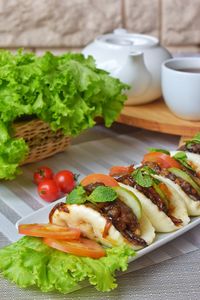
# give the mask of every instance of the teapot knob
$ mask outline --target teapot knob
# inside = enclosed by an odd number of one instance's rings
[[[118,28],[114,30],[113,33],[117,35],[121,35],[129,33],[128,32],[126,29],[122,28]]]

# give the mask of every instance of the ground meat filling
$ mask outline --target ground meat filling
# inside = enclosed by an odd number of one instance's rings
[[[163,212],[167,213],[167,208],[165,204],[162,200],[160,196],[155,190],[153,187],[147,187],[149,188],[143,187],[141,186],[136,183],[132,176],[127,174],[128,175],[125,175],[114,177],[117,181],[130,186],[134,187],[152,201],[158,207],[160,211],[165,211]]]
[[[200,178],[200,174],[199,174],[194,170],[190,170],[192,169],[187,168],[184,166],[182,166],[183,170],[189,175],[193,177],[195,177],[195,179],[196,179]]]
[[[145,165],[147,165],[153,169],[158,174],[167,178],[168,178],[173,181],[181,187],[185,193],[191,197],[194,201],[200,201],[200,196],[196,190],[187,182],[186,181],[170,172],[166,169],[161,169],[159,165],[157,163],[151,162],[146,162]]]
[[[182,220],[175,217],[170,214],[172,213],[168,209],[166,205],[163,201],[160,196],[155,190],[153,187],[148,187],[148,188],[138,185],[130,174],[126,174],[128,175],[116,176],[113,177],[117,180],[117,181],[133,187],[134,187],[148,198],[157,206],[159,210],[164,212],[172,221],[174,224],[178,226],[179,225],[182,223]],[[160,171],[160,167],[158,166],[159,167],[159,171]]]
[[[186,144],[179,147],[178,150],[183,151],[187,151],[193,153],[200,154],[200,144],[196,143],[190,143],[188,144],[186,146]]]
[[[147,246],[147,243],[141,238],[140,237],[140,225],[136,217],[130,208],[119,199],[114,200],[116,201],[111,202],[107,202],[97,203],[93,204],[89,202],[86,205],[96,210],[102,214],[107,220],[112,222],[113,225],[127,240],[135,245],[143,246]],[[97,186],[103,185],[105,185],[101,183],[94,183],[96,184],[91,184],[83,188],[87,191],[88,196]]]

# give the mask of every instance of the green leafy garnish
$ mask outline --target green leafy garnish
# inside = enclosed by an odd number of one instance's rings
[[[104,186],[98,186],[90,195],[88,198],[89,201],[92,202],[111,202],[117,199],[117,194],[115,190],[113,188]]]
[[[147,149],[151,152],[160,152],[165,154],[170,155],[170,152],[164,149],[156,148],[149,148]]]
[[[92,193],[88,196],[83,186],[79,185],[67,196],[66,201],[67,204],[83,204],[88,201],[93,203],[104,202],[109,202],[113,201],[117,198],[117,194],[115,190],[113,188],[105,186],[97,186]]]
[[[28,146],[22,138],[12,138],[10,135],[9,131],[10,127],[5,125],[1,120],[0,123],[0,179],[4,178],[5,179],[13,179],[16,175],[20,173],[20,169],[18,167],[19,162],[22,162],[25,158],[28,152]]]
[[[139,168],[135,170],[134,171],[132,174],[133,178],[135,179],[136,183],[143,187],[150,187],[152,186],[154,182],[154,178],[150,175],[155,174],[155,171],[148,167],[149,166],[145,166],[140,168]]]
[[[186,156],[185,152],[181,151],[177,152],[173,157],[174,158],[178,161],[184,166],[188,169],[192,170],[193,172],[193,168],[188,164],[187,155]]]
[[[86,280],[98,290],[101,291],[109,291],[117,287],[115,276],[115,271],[118,270],[126,271],[128,264],[128,258],[135,255],[135,253],[128,245],[124,245],[107,249],[106,250],[106,256],[99,259],[94,259],[87,257],[81,257],[65,253],[49,247],[42,242],[43,239],[31,237],[23,237],[22,239],[0,250],[0,271],[4,277],[17,284],[19,287],[24,288],[36,286],[44,292],[58,291],[65,294],[71,292],[80,288],[82,281]]]
[[[87,200],[87,196],[86,192],[82,186],[80,185],[78,186],[70,192],[68,196],[67,197],[66,202],[69,204],[84,204]]]
[[[96,68],[95,62],[92,57],[85,58],[82,54],[74,53],[68,53],[58,56],[56,56],[47,51],[43,56],[39,57],[32,53],[24,53],[21,49],[15,54],[5,50],[0,50],[0,118],[1,122],[0,129],[0,179],[13,179],[18,172],[17,168],[28,152],[28,148],[23,139],[14,139],[14,134],[11,130],[14,122],[27,117],[38,118],[49,124],[52,131],[61,130],[65,135],[74,136],[85,130],[94,126],[96,117],[101,116],[104,120],[106,126],[110,126],[119,114],[126,99],[124,91],[128,86],[117,79],[112,77],[106,72]],[[13,157],[15,152],[16,158]]]
[[[185,142],[187,146],[189,146],[195,143],[198,144],[200,143],[200,132],[198,133],[190,140],[188,140]]]

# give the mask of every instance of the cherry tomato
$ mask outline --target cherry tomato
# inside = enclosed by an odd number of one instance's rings
[[[41,198],[46,201],[48,202],[52,202],[56,200],[61,196],[60,191],[56,183],[53,179],[44,179],[43,181],[39,183],[38,188],[38,192]]]
[[[166,154],[159,152],[152,152],[145,154],[142,163],[149,162],[154,162],[158,163],[161,167],[162,168],[168,168],[173,167],[181,169],[182,167],[175,159]]]
[[[99,182],[103,183],[107,186],[114,187],[119,185],[117,181],[115,179],[108,175],[102,174],[97,174],[93,173],[95,174],[91,174],[85,177],[81,182],[82,185],[85,186],[86,186],[93,183]]]
[[[58,240],[50,238],[44,238],[44,243],[51,247],[61,251],[64,252],[70,253],[79,256],[84,256],[94,258],[99,258],[105,256],[106,254],[105,250],[97,242],[84,238],[80,238],[79,240],[67,241]]]
[[[34,183],[38,185],[39,183],[45,179],[51,179],[53,178],[53,174],[52,170],[48,167],[44,166],[39,167],[34,173],[34,177],[33,175],[34,181]]]
[[[110,168],[109,173],[110,176],[119,175],[125,174],[129,174],[133,172],[134,170],[134,169],[133,165],[129,166],[114,166]]]
[[[81,230],[68,227],[63,227],[51,224],[20,224],[18,228],[18,230],[20,234],[24,234],[28,236],[43,237],[49,237],[57,239],[68,240],[79,239],[80,237],[80,231]]]
[[[54,179],[58,187],[62,193],[67,193],[71,192],[74,188],[75,186],[75,182],[74,175],[71,171],[67,170],[62,170],[55,174]]]

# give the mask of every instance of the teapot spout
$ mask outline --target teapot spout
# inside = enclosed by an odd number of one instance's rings
[[[129,54],[125,63],[121,69],[120,72],[120,78],[123,82],[127,83],[130,87],[130,88],[127,92],[128,97],[131,98],[131,102],[133,102],[133,99],[135,104],[139,103],[141,98],[147,91],[150,85],[151,81],[151,75],[147,69],[144,62],[143,53],[138,51],[130,51],[130,54]]]

